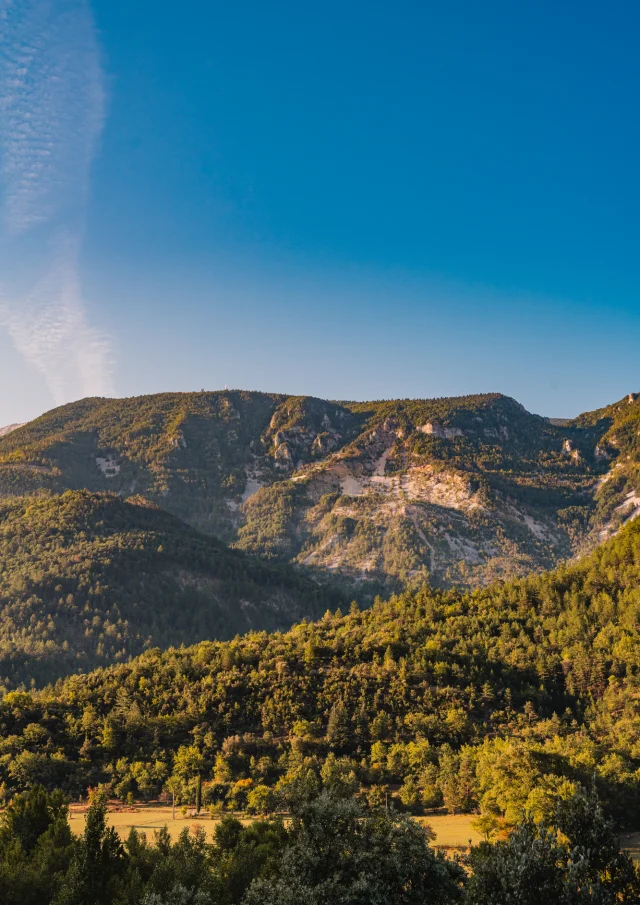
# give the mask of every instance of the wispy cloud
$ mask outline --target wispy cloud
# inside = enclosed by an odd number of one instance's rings
[[[87,394],[101,394],[111,392],[109,343],[88,326],[80,289],[78,259],[92,163],[103,127],[105,99],[99,48],[89,4],[83,0],[0,0],[0,177],[1,193],[0,248],[3,259],[0,280],[0,322],[6,326],[19,352],[44,375],[57,404]]]

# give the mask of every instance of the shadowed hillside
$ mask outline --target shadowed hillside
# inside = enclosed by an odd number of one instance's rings
[[[210,638],[229,638],[248,629],[285,628],[304,616],[318,616],[336,597],[284,566],[265,564],[225,547],[221,542],[203,535],[141,499],[125,502],[114,495],[70,490],[59,497],[0,501],[0,676],[11,684],[32,679],[42,684],[61,675],[127,659],[152,645],[170,646]]]

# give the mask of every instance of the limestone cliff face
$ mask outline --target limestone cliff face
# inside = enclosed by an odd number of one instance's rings
[[[269,426],[261,438],[262,450],[268,455],[272,456],[278,469],[283,472],[288,473],[308,462],[321,459],[337,449],[354,434],[358,420],[346,409],[339,405],[320,400],[303,397],[289,397],[274,412],[270,420]]]
[[[531,484],[543,495],[545,482],[555,489],[566,503],[575,497],[575,475],[566,458],[563,434],[543,419],[528,414],[517,403],[500,396],[374,405],[354,439],[316,461],[299,462],[284,479],[261,489],[245,502],[237,546],[247,550],[258,550],[268,536],[269,554],[293,560],[319,574],[340,574],[357,583],[378,581],[388,588],[419,582],[481,584],[496,578],[543,568],[572,553],[572,540],[553,509],[535,499],[527,500]],[[350,408],[353,415],[366,413],[364,405]],[[539,474],[541,461],[546,459],[546,473]],[[283,519],[272,516],[287,512]]]
[[[569,420],[553,421],[528,413],[515,400],[496,394],[445,399],[352,403],[270,394],[227,391],[218,393],[170,394],[122,400],[87,399],[51,412],[0,439],[0,496],[79,488],[142,495],[204,531],[260,556],[295,562],[321,580],[330,575],[359,588],[388,589],[407,583],[465,584],[471,586],[543,568],[609,536],[640,511],[640,399],[634,393],[610,407]]]

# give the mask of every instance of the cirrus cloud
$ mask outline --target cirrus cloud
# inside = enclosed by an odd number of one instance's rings
[[[0,251],[3,261],[0,279],[0,323],[5,326],[20,354],[43,374],[56,404],[86,394],[103,394],[111,391],[111,359],[108,341],[89,326],[80,287],[79,260],[85,208],[90,186],[90,172],[104,123],[105,94],[99,47],[90,7],[85,0],[0,0]]]

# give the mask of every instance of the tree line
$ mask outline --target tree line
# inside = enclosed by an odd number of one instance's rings
[[[5,905],[301,905],[538,905],[541,901],[562,905],[614,905],[640,902],[640,878],[628,856],[620,852],[615,831],[594,798],[581,791],[558,807],[551,820],[538,823],[525,817],[504,841],[476,845],[467,859],[449,858],[431,848],[428,830],[392,809],[362,805],[353,799],[323,791],[311,797],[290,796],[291,819],[286,823],[281,819],[255,821],[247,826],[229,815],[217,824],[212,845],[207,842],[203,829],[196,825],[172,842],[166,827],[156,832],[152,840],[132,829],[124,844],[107,824],[104,794],[98,791],[93,795],[83,835],[76,839],[70,831],[66,804],[60,792],[47,793],[41,786],[15,797],[0,818],[0,898]]]
[[[291,785],[327,783],[346,787],[374,805],[390,797],[397,808],[416,815],[444,805],[451,813],[477,812],[493,833],[513,823],[523,811],[545,820],[559,799],[569,799],[579,786],[594,788],[617,823],[634,828],[640,798],[640,638],[640,521],[631,524],[587,559],[549,573],[469,593],[429,590],[398,595],[363,612],[354,603],[347,613],[328,611],[318,622],[302,622],[286,633],[253,632],[228,642],[210,642],[163,652],[153,648],[130,662],[67,679],[39,692],[12,690],[0,702],[0,790],[6,797],[39,783],[77,797],[98,784],[108,784],[112,794],[140,799],[175,793],[178,803],[192,804],[199,785],[205,806],[217,812],[244,810],[257,814],[271,813]]]

